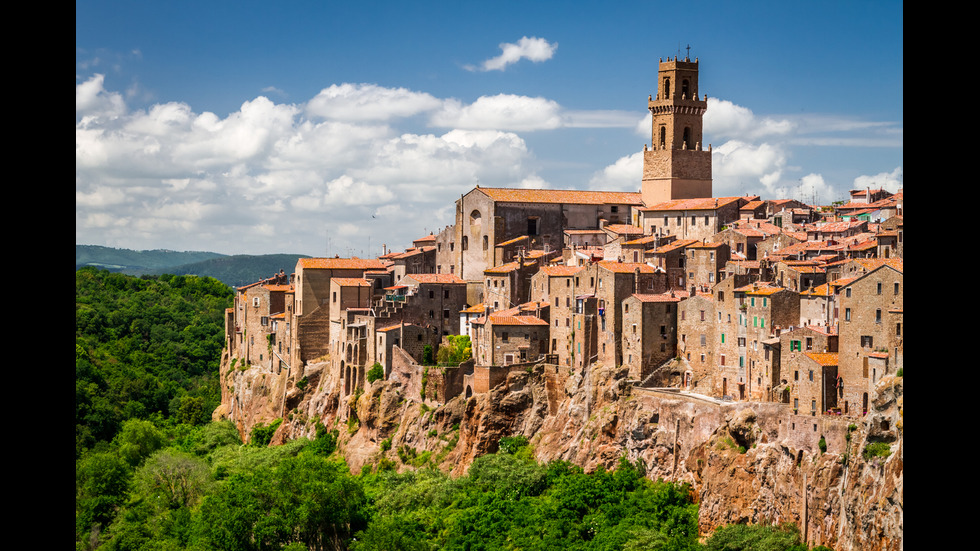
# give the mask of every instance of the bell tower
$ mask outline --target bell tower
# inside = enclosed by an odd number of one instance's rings
[[[681,61],[676,57],[666,61],[660,60],[656,98],[648,97],[648,107],[652,115],[652,139],[650,149],[645,148],[641,191],[644,204],[650,206],[675,199],[712,198],[711,152],[702,148],[703,132],[703,116],[707,106],[707,96],[699,99],[698,80],[698,60],[690,61],[688,57]]]

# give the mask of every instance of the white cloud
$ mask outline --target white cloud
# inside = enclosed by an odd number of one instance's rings
[[[620,158],[613,164],[594,174],[590,181],[589,187],[594,190],[623,191],[635,192],[641,188],[643,164],[643,152],[639,152]]]
[[[709,97],[708,106],[703,119],[704,123],[704,133],[706,137],[725,139],[754,140],[770,136],[786,135],[793,131],[794,125],[790,120],[767,117],[758,118],[750,109],[735,104],[729,101]]]
[[[506,67],[523,59],[527,59],[535,63],[545,61],[551,58],[558,47],[558,43],[550,43],[542,38],[524,36],[516,44],[510,43],[501,43],[499,46],[503,52],[498,56],[484,61],[479,68],[469,65],[465,68],[472,71],[478,70],[485,71],[498,70],[503,71]]]
[[[240,109],[223,118],[209,112],[197,113],[183,103],[162,103],[129,113],[121,96],[104,90],[101,78],[94,77],[77,86],[76,147],[76,242],[135,248],[163,247],[236,253],[284,251],[325,255],[323,233],[331,231],[333,252],[344,254],[369,238],[396,248],[407,246],[425,230],[452,222],[452,202],[477,184],[493,186],[544,185],[533,170],[534,159],[523,139],[515,133],[492,129],[453,127],[441,135],[396,131],[389,123],[443,104],[426,94],[364,86],[348,88],[346,116],[321,93],[315,106],[278,104],[262,96],[243,103]],[[498,110],[497,118],[480,103],[465,115],[474,127],[490,126],[508,118],[525,127],[542,124],[519,110]],[[393,97],[392,104],[381,110],[366,105],[364,97]],[[399,215],[371,218],[394,209]]]
[[[464,105],[456,100],[445,101],[442,109],[432,115],[430,122],[433,126],[448,128],[477,129],[492,129],[522,131],[554,129],[562,126],[561,108],[557,102],[543,98],[503,94],[492,96],[482,96],[470,105]]]
[[[863,175],[855,178],[852,189],[884,189],[892,193],[896,193],[903,188],[903,167],[900,166],[889,173],[882,172],[875,175]]]
[[[763,195],[769,198],[778,197],[778,182],[786,163],[786,152],[778,146],[766,143],[757,145],[737,140],[731,140],[712,150],[712,161],[713,193],[716,196],[730,196],[743,195],[747,193]]]
[[[386,121],[394,118],[407,117],[439,108],[443,102],[427,93],[414,92],[403,88],[386,88],[371,84],[355,84],[345,83],[325,88],[307,103],[306,109],[309,116],[344,121]]]

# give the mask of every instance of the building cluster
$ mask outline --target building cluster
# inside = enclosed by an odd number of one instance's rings
[[[853,190],[848,203],[822,207],[794,200],[712,196],[710,147],[702,149],[702,117],[708,102],[698,91],[698,61],[674,59],[660,62],[657,95],[647,99],[653,118],[651,144],[644,147],[644,169],[640,193],[476,187],[455,202],[455,223],[414,241],[411,249],[374,258],[300,258],[293,272],[239,288],[226,320],[228,348],[236,361],[301,378],[308,362],[327,362],[347,395],[363,387],[367,371],[379,363],[387,376],[393,369],[431,363],[448,335],[470,335],[473,358],[459,365],[425,371],[431,382],[424,398],[437,401],[489,391],[511,371],[542,364],[554,370],[581,371],[597,365],[623,367],[636,385],[679,389],[722,399],[785,402],[801,415],[860,415],[866,412],[877,381],[903,366],[903,196],[878,189]]]

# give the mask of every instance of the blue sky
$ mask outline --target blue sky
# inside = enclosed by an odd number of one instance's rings
[[[654,91],[658,59],[687,53],[700,59],[700,89],[710,97],[704,139],[712,145],[715,196],[757,194],[767,198],[792,197],[823,204],[846,197],[848,189],[871,186],[896,190],[903,186],[903,4],[884,1],[816,2],[424,2],[98,2],[76,1],[76,243],[142,249],[209,250],[228,254],[288,252],[315,255],[378,255],[382,244],[400,250],[419,237],[453,222],[452,201],[476,186],[638,190],[641,151],[651,138],[645,98]]]

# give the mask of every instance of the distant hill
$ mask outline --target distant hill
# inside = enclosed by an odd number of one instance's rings
[[[306,258],[308,255],[286,254],[254,255],[225,255],[214,252],[157,250],[131,250],[89,245],[76,245],[76,269],[85,266],[93,266],[113,272],[119,272],[131,275],[157,275],[162,274],[210,276],[230,286],[235,287],[251,283],[270,277],[282,269],[288,274],[292,272],[299,258]]]

